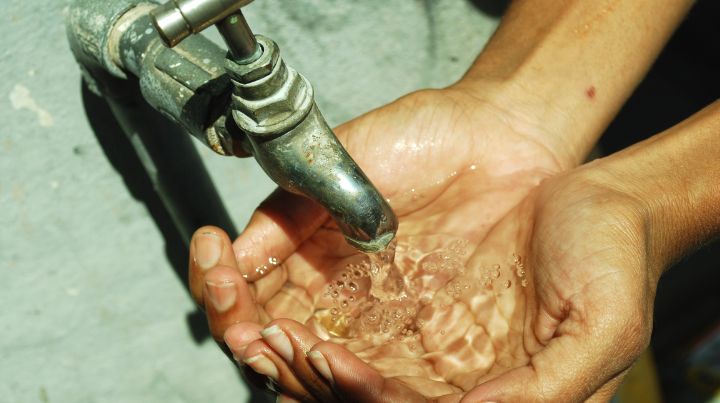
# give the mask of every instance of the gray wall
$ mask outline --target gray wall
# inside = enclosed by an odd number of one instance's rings
[[[196,309],[166,257],[164,239],[143,203],[134,199],[100,147],[90,127],[81,98],[80,75],[66,44],[63,23],[68,0],[0,0],[0,187],[0,273],[2,280],[0,320],[0,402],[212,402],[249,400],[247,389],[238,381],[236,372],[211,341],[195,342],[185,317]],[[468,0],[408,0],[351,2],[336,0],[259,0],[244,9],[252,28],[278,41],[286,60],[306,75],[316,87],[317,101],[332,125],[337,124],[416,89],[446,85],[460,77],[494,29],[496,21]],[[252,160],[224,159],[202,148],[201,153],[237,226],[242,227],[259,201],[273,188]]]

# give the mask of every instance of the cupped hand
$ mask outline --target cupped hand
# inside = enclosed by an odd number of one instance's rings
[[[278,190],[258,208],[245,231],[233,244],[220,229],[201,228],[194,237],[190,263],[190,285],[194,298],[206,307],[213,337],[226,343],[235,356],[255,371],[274,380],[285,397],[309,401],[407,401],[433,399],[447,401],[516,400],[580,400],[591,396],[607,397],[648,339],[649,298],[656,280],[647,278],[642,243],[642,215],[631,201],[594,181],[585,171],[557,175],[572,163],[561,160],[544,139],[548,134],[536,120],[514,114],[512,106],[481,99],[457,88],[414,93],[338,128],[338,137],[392,205],[400,220],[400,243],[442,234],[467,241],[468,254],[463,259],[461,273],[434,283],[418,314],[428,323],[417,331],[417,348],[410,349],[405,342],[372,343],[364,334],[329,341],[313,313],[333,305],[326,291],[355,254],[320,207],[303,198]],[[447,286],[465,287],[453,294]]]

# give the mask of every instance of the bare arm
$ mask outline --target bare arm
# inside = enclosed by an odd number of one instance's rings
[[[597,168],[605,183],[640,200],[646,207],[650,262],[650,266],[655,268],[657,276],[677,259],[720,233],[720,129],[720,100],[709,106],[672,128],[636,145],[588,166],[589,170]]]
[[[480,96],[488,93],[506,100],[505,105],[528,124],[543,128],[539,132],[530,128],[525,131],[539,135],[538,140],[557,153],[561,163],[567,167],[579,164],[644,76],[671,35],[691,7],[692,0],[671,0],[666,2],[605,0],[597,1],[570,0],[560,1],[517,0],[512,3],[496,32],[459,85],[474,91]]]

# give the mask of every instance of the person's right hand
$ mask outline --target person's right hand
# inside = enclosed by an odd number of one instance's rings
[[[607,177],[595,170],[597,163],[577,171],[545,180],[483,236],[466,265],[466,274],[461,281],[474,285],[448,306],[448,297],[441,292],[423,310],[433,318],[421,331],[421,351],[397,351],[387,346],[374,346],[364,349],[321,340],[300,323],[278,319],[270,323],[287,336],[293,349],[294,360],[285,360],[275,334],[248,345],[245,355],[279,354],[281,359],[272,360],[277,367],[296,375],[301,384],[317,384],[322,376],[332,390],[314,392],[312,401],[404,402],[414,401],[469,402],[492,401],[606,401],[610,399],[629,368],[649,342],[654,295],[661,266],[649,259],[648,222],[644,203],[607,185]],[[521,280],[504,265],[502,277],[491,288],[480,286],[483,263],[500,261],[514,252],[522,254],[529,283],[526,289],[517,285]],[[229,336],[228,345],[233,351],[245,345]],[[288,386],[286,377],[279,378],[281,388]],[[503,287],[506,280],[515,283],[509,290]],[[306,371],[308,361],[318,372]]]
[[[526,219],[533,205],[523,202],[541,181],[574,164],[581,157],[550,148],[556,141],[537,117],[517,113],[517,109],[494,89],[481,92],[456,87],[411,94],[389,105],[369,113],[337,129],[338,137],[381,192],[388,198],[400,221],[399,238],[446,234],[469,240],[471,250],[479,246],[501,222],[515,224]],[[260,357],[249,364],[253,369],[270,361],[277,371],[267,375],[274,375],[287,395],[298,397],[316,396],[322,401],[330,390],[324,380],[300,380],[304,375],[313,376],[316,372],[299,353],[293,355],[299,367],[290,368],[277,353],[261,340],[259,331],[273,319],[288,318],[306,325],[316,309],[329,306],[328,298],[322,298],[327,285],[344,267],[343,261],[357,252],[346,245],[340,233],[322,209],[305,198],[278,191],[259,207],[242,235],[231,245],[225,234],[218,228],[203,228],[194,236],[190,266],[190,285],[193,296],[206,308],[212,333],[218,341],[226,340],[240,360]],[[408,359],[400,348],[384,353],[383,374],[409,382],[426,396],[436,396],[461,391],[460,387],[444,381],[432,374],[435,359],[419,356]],[[494,368],[493,373],[526,363],[527,354],[514,352],[514,347],[500,351],[481,368],[468,367],[479,379],[482,372]],[[516,347],[509,339],[518,335],[487,329],[487,341]],[[421,335],[429,350],[440,352],[445,345],[437,339],[446,337],[431,332]],[[525,249],[507,232],[503,252],[525,254]],[[270,257],[280,260],[281,265],[261,278],[254,269],[267,264]],[[373,362],[373,350],[361,348],[353,351]],[[410,377],[402,371],[411,368],[422,368]],[[495,324],[500,330],[508,325],[503,318]]]

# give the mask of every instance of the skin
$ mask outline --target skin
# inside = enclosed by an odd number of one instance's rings
[[[337,128],[338,138],[391,203],[401,222],[399,237],[447,233],[469,240],[471,253],[466,267],[475,273],[489,256],[497,260],[515,253],[523,257],[529,286],[512,288],[512,292],[481,291],[453,303],[449,309],[463,312],[463,334],[422,332],[423,351],[442,353],[448,339],[462,340],[462,334],[482,335],[486,360],[459,363],[449,371],[437,354],[413,355],[399,349],[375,349],[352,342],[341,345],[321,340],[304,324],[314,308],[327,306],[321,295],[346,258],[353,253],[322,209],[301,197],[278,191],[259,207],[242,235],[232,243],[220,228],[202,227],[193,238],[190,261],[190,287],[195,300],[206,308],[212,335],[245,366],[249,376],[257,380],[259,373],[272,379],[286,401],[607,401],[649,340],[655,289],[662,270],[687,249],[718,232],[718,173],[713,164],[703,158],[718,132],[718,107],[714,105],[691,120],[622,153],[576,168],[644,72],[691,3],[678,0],[657,11],[649,2],[539,2],[515,1],[496,34],[463,80],[446,89],[416,92]],[[261,279],[254,271],[273,256],[283,263]],[[622,29],[624,21],[637,19],[653,10],[653,27],[637,24]],[[669,159],[684,162],[682,173],[664,163]],[[472,305],[472,298],[485,293],[490,303]],[[308,358],[309,351],[319,352],[327,363],[328,372],[316,354]],[[704,178],[692,187],[688,178]],[[423,197],[406,197],[413,190]],[[683,238],[673,230],[681,226]]]

